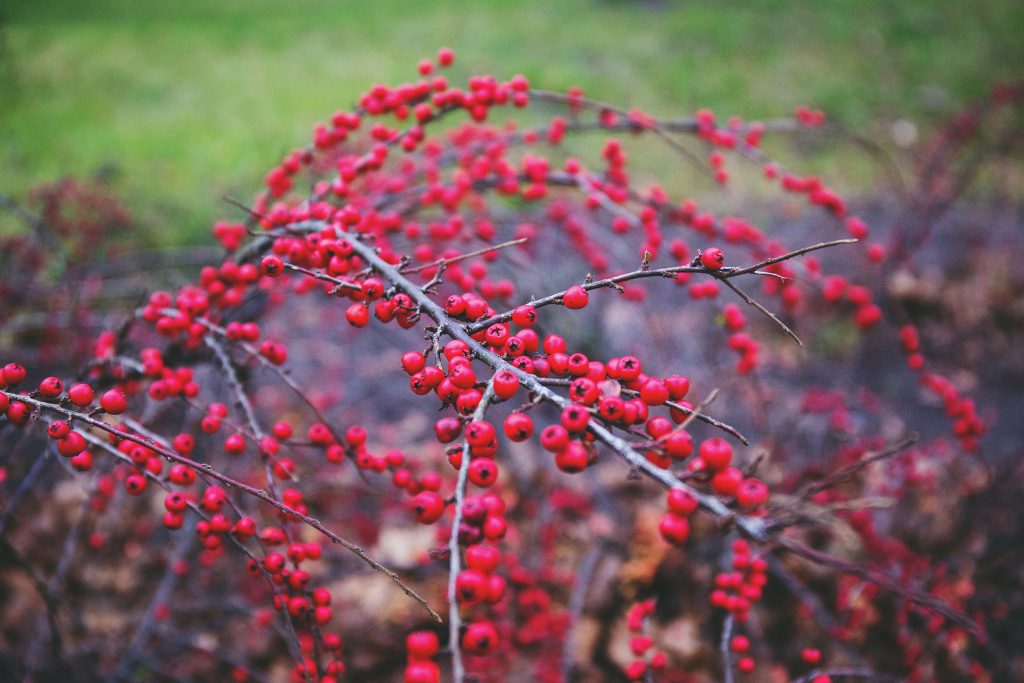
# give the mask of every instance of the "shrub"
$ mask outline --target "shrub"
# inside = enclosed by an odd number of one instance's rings
[[[972,400],[927,360],[918,330],[874,286],[886,252],[839,193],[819,179],[787,170],[761,150],[762,136],[824,125],[822,113],[800,107],[795,119],[753,123],[700,110],[692,118],[664,119],[593,100],[574,88],[563,94],[535,89],[524,77],[472,76],[463,88],[436,72],[454,59],[443,49],[409,84],[373,86],[352,110],[339,111],[269,172],[244,221],[218,223],[213,232],[228,255],[174,291],[154,291],[122,327],[99,335],[90,364],[76,379],[37,378],[15,362],[3,368],[5,475],[17,482],[0,523],[7,554],[29,572],[49,622],[34,626],[32,604],[11,601],[4,622],[25,674],[148,679],[261,680],[281,677],[286,655],[291,680],[628,680],[896,678],[980,676],[984,620],[972,604],[971,569],[959,562],[965,542],[935,508],[958,509],[986,486],[978,442],[986,428]],[[761,229],[751,219],[717,214],[644,178],[629,150],[650,138],[705,174],[704,184],[767,183],[810,212],[815,238]],[[906,357],[904,371],[885,368],[887,384],[917,378],[924,402],[949,417],[949,434],[915,435],[900,419],[876,377],[849,377],[858,336]],[[53,575],[44,582],[24,556],[26,543]],[[46,470],[53,461],[77,473],[62,481]],[[495,121],[507,111],[522,111],[520,123]],[[821,382],[807,382],[806,369],[820,368]]]

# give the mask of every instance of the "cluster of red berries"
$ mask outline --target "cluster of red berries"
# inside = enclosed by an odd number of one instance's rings
[[[667,666],[667,658],[665,653],[654,649],[654,641],[646,632],[646,622],[655,609],[655,602],[652,598],[632,604],[627,613],[627,627],[631,633],[630,642],[630,650],[635,659],[628,664],[625,670],[625,674],[630,681],[642,681],[646,675],[662,671]]]
[[[732,571],[717,573],[714,582],[715,587],[710,596],[710,601],[713,606],[728,610],[739,624],[747,620],[751,606],[761,599],[763,589],[767,582],[767,562],[759,556],[752,554],[749,543],[741,538],[732,542]]]

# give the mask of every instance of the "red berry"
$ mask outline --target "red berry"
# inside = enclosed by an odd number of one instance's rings
[[[296,618],[300,618],[306,615],[309,610],[309,601],[303,596],[294,596],[288,600],[288,610],[290,615]]]
[[[429,659],[437,653],[439,649],[439,640],[437,634],[431,631],[416,631],[409,634],[406,638],[406,648],[410,656],[421,659]]]
[[[191,485],[196,480],[196,473],[186,465],[178,463],[173,465],[168,475],[169,480],[176,485],[185,486]]]
[[[8,419],[15,425],[26,425],[33,412],[33,408],[24,402],[18,401],[14,401],[7,407],[6,414]]]
[[[733,652],[740,653],[744,653],[748,651],[750,646],[749,638],[742,635],[737,635],[732,638],[730,642],[730,647]]]
[[[688,537],[690,529],[689,521],[686,517],[670,512],[662,516],[659,525],[659,531],[663,538],[668,542],[675,545],[681,545]]]
[[[742,481],[735,495],[737,502],[741,507],[748,508],[756,507],[764,504],[768,500],[769,494],[769,490],[766,484],[757,478],[747,478]]]
[[[39,394],[47,398],[55,398],[63,392],[63,383],[59,378],[50,376],[44,379],[40,383],[38,389]]]
[[[471,483],[482,488],[486,488],[491,486],[497,481],[499,470],[497,465],[492,459],[481,457],[471,461],[468,472],[468,478]]]
[[[664,447],[667,454],[671,457],[677,459],[682,459],[690,456],[693,451],[693,440],[688,432],[681,430],[675,430],[666,439],[664,443]]]
[[[245,436],[239,433],[230,434],[225,440],[224,447],[225,452],[231,455],[238,455],[244,453],[246,446]]]
[[[560,451],[566,447],[569,441],[569,434],[565,427],[561,425],[550,425],[542,431],[540,438],[542,447],[550,452],[556,452]]]
[[[512,316],[512,322],[519,327],[524,328],[532,327],[536,323],[538,315],[536,309],[530,305],[522,305],[514,309]]]
[[[673,375],[666,377],[663,381],[666,389],[668,390],[671,401],[679,401],[685,398],[690,388],[690,382],[688,377],[679,375]]]
[[[426,364],[426,360],[423,354],[419,352],[411,351],[402,355],[401,360],[402,369],[409,375],[413,375],[423,370]]]
[[[145,492],[147,485],[147,479],[143,474],[135,473],[130,475],[126,478],[124,483],[125,489],[130,495],[140,495]]]
[[[94,391],[90,385],[82,383],[78,383],[71,386],[68,391],[69,400],[77,406],[83,407],[90,405],[94,398]]]
[[[727,467],[731,461],[733,453],[731,445],[726,441],[719,437],[714,437],[703,442],[700,447],[698,452],[699,456],[703,461],[707,468],[714,471],[718,471]]]
[[[666,387],[659,379],[651,378],[643,385],[640,395],[645,403],[650,406],[655,406],[664,404],[669,398],[669,393]]]
[[[698,508],[699,504],[698,499],[689,492],[681,488],[674,488],[669,490],[667,498],[667,506],[669,511],[685,517],[690,515]]]
[[[260,269],[263,274],[269,277],[278,277],[284,270],[284,264],[281,258],[275,255],[268,255],[261,260]]]
[[[583,405],[573,404],[564,408],[561,414],[561,422],[563,427],[570,432],[575,432],[577,433],[585,431],[589,423],[590,417],[590,413]]]
[[[576,441],[572,441],[563,449],[556,454],[556,466],[561,470],[568,473],[577,473],[583,471],[589,465],[589,456],[585,447],[580,443]]]
[[[23,366],[17,363],[10,363],[4,366],[0,375],[4,384],[9,385],[16,385],[23,381],[26,377],[27,371]]]
[[[488,344],[499,349],[508,340],[510,332],[508,326],[502,323],[496,323],[487,328],[485,335]]]
[[[91,469],[93,460],[92,454],[87,450],[86,450],[74,456],[69,461],[73,469],[77,471],[87,471]]]
[[[454,62],[454,53],[449,47],[441,47],[437,54],[437,60],[439,65],[443,67],[448,67]]]
[[[491,546],[478,544],[469,547],[466,551],[466,561],[467,567],[478,570],[486,574],[490,573],[497,569],[501,556],[500,552]]]
[[[413,498],[412,503],[412,509],[418,521],[423,524],[432,524],[438,520],[444,512],[445,506],[444,500],[435,491],[422,491]]]
[[[450,443],[456,439],[461,433],[462,429],[462,425],[458,418],[452,417],[442,417],[435,424],[435,434],[439,442],[444,443]]]
[[[462,643],[463,647],[468,653],[482,655],[491,653],[497,648],[499,641],[499,637],[495,628],[490,622],[484,621],[470,623],[462,637]]]
[[[49,438],[54,439],[60,439],[67,435],[70,431],[70,425],[66,422],[62,420],[51,422],[47,431]]]
[[[577,310],[586,307],[589,301],[589,295],[582,285],[576,285],[569,288],[564,295],[564,305],[570,309]]]
[[[115,415],[123,413],[127,408],[127,402],[124,393],[117,389],[110,389],[103,394],[100,400],[100,405],[108,414]]]
[[[357,328],[365,327],[369,320],[369,311],[367,307],[362,304],[352,304],[346,311],[345,317],[349,324]]]
[[[738,468],[732,467],[727,467],[714,475],[711,482],[713,491],[717,494],[723,496],[727,496],[735,494],[739,488],[743,478],[742,473]]]
[[[504,432],[509,439],[515,442],[521,442],[526,440],[533,434],[533,421],[529,416],[523,413],[512,413],[505,419],[504,426]]]
[[[60,438],[57,445],[58,451],[63,457],[73,457],[85,450],[87,444],[84,437],[78,431],[68,431],[66,435]]]
[[[361,286],[362,294],[367,301],[373,301],[380,298],[384,293],[384,283],[378,278],[371,277],[364,280]]]
[[[513,397],[519,388],[520,382],[515,373],[509,370],[505,369],[499,371],[494,375],[493,380],[494,393],[498,398],[507,400]]]
[[[437,664],[431,661],[412,661],[406,666],[403,679],[404,683],[440,683],[441,677],[440,670]]]
[[[709,247],[701,252],[700,261],[705,268],[713,271],[722,268],[725,262],[725,258],[723,250],[717,247]]]
[[[482,601],[485,595],[487,586],[487,579],[484,573],[475,569],[466,569],[459,573],[456,578],[455,591],[455,596],[459,603],[463,605],[472,605]]]
[[[175,491],[167,494],[164,500],[164,506],[167,511],[174,513],[184,512],[188,505],[188,500],[185,495],[180,492]]]

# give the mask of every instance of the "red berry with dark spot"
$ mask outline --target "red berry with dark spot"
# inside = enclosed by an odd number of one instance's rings
[[[512,398],[518,390],[520,383],[519,379],[512,370],[503,369],[494,374],[493,381],[494,393],[499,398],[505,400]]]
[[[260,269],[263,274],[269,277],[277,277],[283,273],[284,269],[284,263],[281,258],[275,255],[268,255],[261,260]]]
[[[471,605],[476,604],[482,601],[485,595],[487,584],[487,580],[484,573],[475,569],[466,569],[459,573],[456,578],[455,591],[455,596],[460,605]]]
[[[589,295],[583,286],[576,285],[569,288],[564,295],[564,305],[570,309],[577,310],[586,307],[589,301]]]
[[[717,247],[709,247],[701,252],[700,259],[702,265],[707,269],[712,271],[721,269],[725,262],[725,256],[723,250]]]
[[[464,649],[471,654],[484,655],[493,652],[497,647],[499,643],[499,636],[494,626],[489,621],[480,621],[470,623],[462,637],[462,644]]]
[[[62,420],[51,422],[47,431],[49,438],[54,439],[60,439],[67,435],[70,431],[70,425],[66,422]]]
[[[534,428],[532,419],[527,415],[523,413],[512,413],[505,419],[504,426],[504,432],[509,439],[515,442],[522,442],[528,439],[533,433]]]
[[[422,491],[412,499],[412,507],[414,514],[419,522],[423,524],[432,524],[439,520],[445,509],[445,504],[440,495],[433,491]]]
[[[589,423],[590,417],[590,413],[583,405],[573,404],[564,408],[561,414],[561,422],[563,427],[570,432],[578,433],[585,431]]]
[[[47,398],[57,398],[63,391],[63,383],[59,378],[50,376],[40,382],[38,389],[39,394]]]
[[[492,459],[481,457],[471,461],[468,472],[468,478],[470,482],[479,487],[484,488],[490,487],[497,481],[499,470],[498,466]]]

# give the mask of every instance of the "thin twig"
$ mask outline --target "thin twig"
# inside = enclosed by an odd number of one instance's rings
[[[867,454],[859,460],[844,467],[824,478],[808,485],[797,496],[804,499],[840,483],[868,465],[897,455],[913,445],[918,441],[919,437],[918,433],[911,433],[901,441],[878,452]]]
[[[744,267],[724,267],[716,271],[711,271],[701,265],[684,265],[652,269],[641,268],[633,271],[602,279],[584,283],[581,286],[587,291],[603,288],[615,287],[620,283],[644,278],[659,277],[674,279],[679,273],[692,273],[709,274],[723,281],[742,275],[756,272],[769,265],[791,259],[804,254],[818,250],[858,242],[854,239],[842,239],[803,247]],[[505,322],[511,319],[514,308],[468,325],[465,329],[471,334],[475,334],[498,322]],[[530,301],[535,308],[563,303],[566,290]]]
[[[774,314],[747,294],[742,290],[727,279],[720,279],[724,284],[739,296],[749,305],[755,308],[772,321],[797,342],[798,345],[803,346],[802,342],[798,336]]]
[[[981,629],[971,617],[941,600],[916,589],[908,587],[880,573],[814,549],[786,536],[779,536],[775,539],[779,546],[800,557],[849,575],[855,576],[878,586],[904,599],[908,600],[957,624],[976,637],[981,634]]]
[[[319,280],[333,283],[336,289],[345,288],[355,290],[360,290],[361,286],[357,284],[336,278],[319,271],[312,270],[289,262],[284,262],[282,266],[286,269],[301,273]]]
[[[724,620],[720,645],[720,651],[722,659],[724,683],[733,683],[734,679],[731,657],[730,643],[734,621],[733,614],[729,613]]]
[[[449,258],[444,258],[438,259],[432,262],[412,267],[405,267],[399,268],[400,272],[406,275],[422,271],[434,267],[439,267],[442,263],[450,265],[452,263],[497,251],[506,248],[526,243],[529,238],[522,238],[511,240],[490,246]]]
[[[461,569],[461,561],[459,537],[459,528],[462,522],[463,512],[471,454],[468,438],[463,446],[462,455],[455,492],[454,515],[449,542],[449,577],[448,588],[449,610],[449,647],[451,654],[453,678],[453,683],[464,683],[465,671],[462,660],[460,639],[461,617],[456,588],[456,581]],[[493,378],[488,384],[472,417],[473,421],[481,421],[494,395]]]

